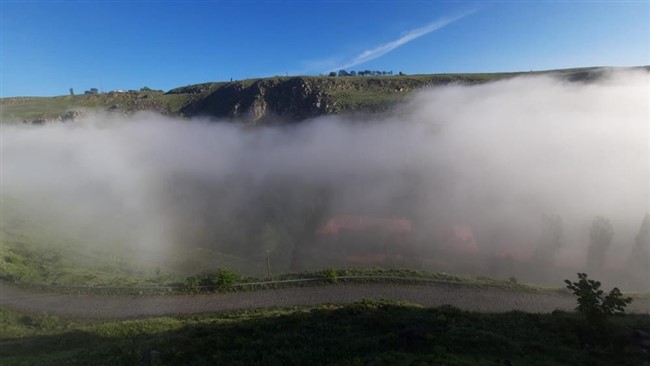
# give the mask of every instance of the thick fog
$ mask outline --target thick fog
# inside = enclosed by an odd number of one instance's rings
[[[256,127],[210,120],[183,120],[152,114],[133,115],[93,114],[73,123],[38,126],[2,126],[2,170],[3,226],[7,228],[22,220],[96,250],[143,259],[183,271],[204,270],[192,256],[215,256],[214,268],[226,264],[242,271],[259,272],[265,252],[269,249],[277,272],[328,266],[396,266],[551,283],[589,268],[603,279],[622,282],[630,288],[645,289],[650,282],[648,234],[643,234],[642,223],[650,208],[650,73],[643,71],[611,72],[595,82],[569,82],[551,77],[523,77],[473,86],[445,86],[419,92],[386,115],[362,119],[328,116],[286,126]],[[594,226],[612,225],[612,243],[594,244]],[[324,234],[323,225],[342,227],[354,219],[375,224]],[[52,240],[44,245],[59,245],[66,240]]]

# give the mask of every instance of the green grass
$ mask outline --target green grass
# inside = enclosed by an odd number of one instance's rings
[[[154,91],[139,92],[130,93],[110,93],[91,95],[71,95],[52,97],[17,97],[0,99],[2,109],[1,118],[3,123],[17,123],[25,120],[30,121],[37,118],[43,118],[50,119],[71,110],[90,111],[105,110],[109,108],[115,108],[120,111],[127,112],[133,112],[141,110],[152,110],[165,113],[176,114],[187,101],[188,94],[166,94]]]
[[[251,260],[221,253],[205,248],[179,248],[157,253],[164,259],[146,261],[147,255],[138,252],[124,239],[117,234],[103,237],[92,232],[86,233],[73,226],[74,230],[67,229],[70,225],[38,209],[38,205],[6,196],[2,196],[2,216],[0,220],[0,278],[23,286],[55,285],[59,286],[128,287],[183,285],[188,276],[213,277],[216,270],[227,268],[239,273],[236,283],[266,281],[264,260]],[[273,280],[287,280],[301,278],[309,278],[319,280],[311,283],[237,287],[236,291],[295,286],[310,286],[333,282],[344,276],[359,276],[363,278],[338,280],[359,283],[421,283],[415,280],[406,280],[402,278],[428,279],[458,282],[463,285],[504,287],[526,291],[537,291],[534,287],[482,277],[478,278],[406,269],[360,268],[334,268],[327,270],[320,269],[295,273],[274,274]],[[385,278],[374,279],[369,276],[380,276]],[[82,289],[85,293],[94,289]],[[44,203],[39,198],[36,203]]]
[[[562,288],[547,288],[519,283],[513,280],[500,280],[487,277],[474,277],[409,269],[381,268],[331,268],[292,273],[275,273],[271,280],[315,279],[311,282],[252,285],[230,287],[220,286],[213,287],[218,278],[214,273],[221,269],[229,269],[236,272],[228,283],[236,284],[266,281],[264,261],[238,257],[203,248],[179,248],[156,252],[162,259],[148,261],[146,253],[140,253],[117,237],[101,238],[81,233],[76,230],[65,230],[66,224],[58,222],[50,215],[28,207],[24,201],[3,197],[2,203],[3,213],[0,223],[0,279],[22,286],[45,286],[48,291],[95,293],[139,293],[143,291],[142,287],[172,287],[178,292],[248,291],[262,289],[304,286],[318,286],[335,282],[344,283],[375,283],[422,284],[427,280],[455,282],[459,285],[484,288],[493,287],[526,292],[566,291],[561,283]],[[159,288],[153,288],[149,291],[159,292]],[[357,276],[350,279],[345,276]]]
[[[132,286],[155,285],[165,281],[167,275],[155,274],[150,271],[139,270],[135,263],[130,263],[122,257],[115,257],[99,252],[95,255],[83,253],[73,250],[74,246],[61,249],[43,248],[37,248],[18,242],[3,243],[0,249],[0,278],[14,283],[26,285],[67,285],[90,286]],[[89,261],[84,261],[80,258],[93,258]]]
[[[236,269],[253,268],[251,262],[242,258],[203,248],[189,247],[159,248],[153,253],[146,252],[130,241],[133,237],[90,225],[86,228],[75,224],[75,220],[54,215],[39,208],[39,203],[47,208],[46,197],[31,197],[29,201],[4,195],[0,198],[2,213],[0,220],[0,279],[21,285],[99,286],[157,286],[181,282],[186,276],[225,267]]]
[[[386,268],[329,268],[327,269],[280,274],[273,276],[272,280],[279,281],[297,279],[316,279],[321,281],[308,282],[303,284],[292,283],[244,287],[236,287],[237,290],[256,289],[262,287],[273,287],[318,286],[324,283],[336,283],[340,282],[353,283],[387,283],[410,284],[424,284],[427,280],[457,283],[459,285],[483,288],[494,287],[527,292],[536,292],[553,291],[568,292],[564,289],[543,287],[485,277],[462,276],[438,272],[431,272],[404,268],[400,269]],[[242,277],[239,283],[248,282],[267,281],[267,277]],[[355,277],[349,279],[345,276]]]
[[[364,112],[374,113],[386,111],[392,106],[404,100],[413,91],[424,87],[457,83],[480,83],[497,80],[516,75],[495,73],[496,74],[436,74],[393,76],[359,77],[313,77],[305,78],[306,82],[312,83],[329,95],[337,113]]]
[[[237,365],[370,365],[505,365],[505,359],[516,365],[650,365],[648,355],[633,341],[632,330],[650,328],[650,316],[638,315],[615,318],[607,330],[596,333],[576,314],[558,312],[544,315],[513,312],[502,314],[483,314],[461,311],[453,307],[425,308],[410,304],[381,301],[364,301],[346,306],[328,305],[306,308],[256,310],[192,316],[139,319],[115,322],[85,322],[24,314],[0,308],[0,365],[88,365],[206,365],[210,364]]]
[[[118,238],[105,238],[87,234],[80,230],[74,231],[65,229],[70,226],[53,216],[41,212],[35,207],[26,202],[3,196],[1,200],[2,212],[0,219],[0,279],[20,284],[68,285],[103,286],[109,285],[118,286],[128,286],[150,284],[156,284],[169,279],[170,273],[164,270],[156,270],[155,266],[148,266],[133,259],[136,255],[128,250],[128,243],[124,243]]]
[[[18,228],[16,233],[3,224],[2,241],[0,248],[0,279],[24,286],[81,286],[85,288],[54,288],[49,290],[69,292],[107,292],[103,287],[122,287],[118,289],[107,289],[112,293],[132,293],[129,288],[140,291],[143,286],[167,286],[178,287],[178,292],[215,292],[217,287],[199,288],[186,286],[192,283],[196,286],[212,285],[216,269],[235,268],[245,265],[244,260],[203,249],[187,250],[176,256],[170,256],[177,261],[162,266],[144,265],[126,255],[118,256],[104,249],[89,249],[80,239],[52,233],[41,225],[36,225],[39,229],[34,231]],[[247,291],[268,288],[280,288],[302,286],[318,286],[332,282],[422,284],[421,280],[451,281],[465,286],[496,287],[528,292],[547,291],[543,288],[485,277],[473,277],[404,269],[364,268],[330,269],[277,274],[271,278],[275,281],[298,279],[315,279],[316,281],[304,283],[287,283],[226,288],[221,287],[218,291]],[[250,276],[236,270],[234,283],[243,283],[267,281],[267,276]],[[48,237],[57,237],[57,242],[49,242]],[[359,278],[346,279],[345,276],[355,276]]]
[[[365,91],[354,89],[344,89],[340,90],[336,90],[331,93],[332,97],[337,101],[337,107],[344,111],[363,111],[374,112],[387,110],[392,105],[404,100],[407,94],[404,94],[378,91],[376,90]]]

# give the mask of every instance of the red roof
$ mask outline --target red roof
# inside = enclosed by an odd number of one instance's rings
[[[412,229],[412,225],[411,221],[403,218],[395,219],[380,218],[363,216],[340,215],[332,217],[315,231],[317,235],[326,236],[338,235],[341,230],[354,231],[380,230],[391,233],[410,233]]]
[[[469,254],[478,253],[479,249],[471,227],[461,224],[453,224],[439,230],[438,239],[442,249],[451,253],[462,254]]]

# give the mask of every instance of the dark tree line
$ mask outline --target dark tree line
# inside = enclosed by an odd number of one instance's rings
[[[635,244],[628,261],[628,265],[636,274],[637,279],[650,284],[650,215],[646,214],[642,222],[641,227],[635,239]]]
[[[535,249],[534,260],[539,267],[539,274],[542,280],[548,279],[552,274],[554,261],[559,251],[564,245],[564,227],[562,218],[557,215],[544,215],[542,218],[540,235]],[[615,234],[614,227],[609,219],[602,217],[595,217],[589,229],[589,243],[587,249],[587,257],[586,270],[591,274],[604,275],[607,254],[611,249]],[[645,215],[628,257],[626,278],[636,283],[650,282],[650,215]]]
[[[333,77],[340,76],[338,77],[347,76],[390,76],[394,75],[393,71],[366,70],[354,71],[347,71],[343,69],[337,72],[333,71],[329,73],[329,76]],[[400,76],[405,75],[401,71],[397,74]]]

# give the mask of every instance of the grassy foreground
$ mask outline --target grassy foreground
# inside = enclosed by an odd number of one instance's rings
[[[650,356],[634,341],[633,330],[650,328],[650,315],[631,315],[613,319],[609,328],[595,332],[576,314],[557,312],[545,315],[516,312],[501,314],[482,314],[466,312],[451,307],[425,308],[410,304],[381,301],[364,301],[346,306],[329,305],[307,308],[243,311],[209,315],[170,317],[112,322],[78,322],[46,316],[31,316],[0,308],[0,364],[7,365],[302,365],[616,365],[650,365]]]

